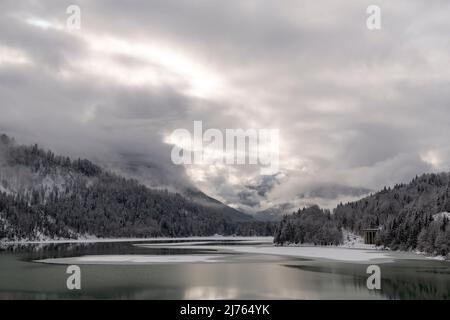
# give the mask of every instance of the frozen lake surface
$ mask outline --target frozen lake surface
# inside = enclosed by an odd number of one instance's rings
[[[43,243],[15,243],[0,252],[0,299],[19,298],[42,299],[49,298],[86,299],[450,299],[450,262],[427,259],[420,255],[368,249],[356,249],[337,247],[276,247],[271,244],[272,238],[218,237],[202,238],[156,239],[113,239],[96,242],[92,240],[71,242]],[[82,290],[71,291],[66,288],[67,266],[76,264],[81,268]],[[367,265],[377,264],[381,268],[382,290],[370,290],[366,288]]]

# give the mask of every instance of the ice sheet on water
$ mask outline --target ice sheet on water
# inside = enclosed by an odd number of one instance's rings
[[[219,256],[207,255],[89,255],[85,256],[66,258],[57,258],[38,260],[35,262],[54,264],[131,264],[157,264],[180,263],[209,263],[218,262]]]

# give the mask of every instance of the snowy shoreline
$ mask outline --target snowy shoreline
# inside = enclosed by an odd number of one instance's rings
[[[166,241],[217,241],[221,240],[226,241],[251,241],[268,242],[273,243],[273,237],[261,237],[257,236],[253,237],[235,236],[199,236],[197,237],[167,237],[145,238],[97,238],[75,239],[58,239],[54,240],[50,239],[42,240],[24,240],[10,241],[0,240],[0,245],[37,244],[54,244],[77,243],[103,243],[126,242]]]

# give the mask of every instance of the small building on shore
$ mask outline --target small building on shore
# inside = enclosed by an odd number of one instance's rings
[[[367,228],[361,230],[363,234],[364,242],[366,244],[375,244],[375,242],[376,236],[380,229],[378,228]]]

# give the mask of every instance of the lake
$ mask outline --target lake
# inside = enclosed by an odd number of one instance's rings
[[[450,299],[450,263],[425,258],[416,254],[371,250],[305,247],[301,248],[272,246],[269,238],[215,238],[133,240],[129,241],[19,244],[4,246],[0,254],[0,299]],[[66,285],[68,265],[78,265],[81,269],[81,290],[68,290]],[[381,268],[381,290],[369,290],[365,284],[369,276],[366,272],[367,267],[374,264]]]

